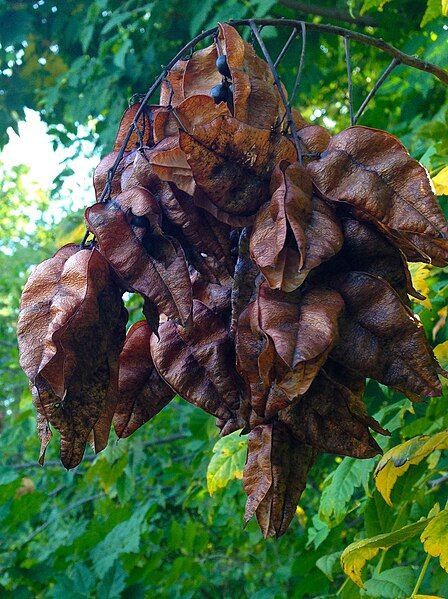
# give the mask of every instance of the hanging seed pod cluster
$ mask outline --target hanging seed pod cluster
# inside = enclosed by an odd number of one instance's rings
[[[362,397],[367,377],[406,394],[412,400],[441,394],[440,368],[410,305],[409,296],[422,297],[413,289],[406,261],[421,261],[443,266],[448,263],[448,229],[426,172],[395,137],[386,132],[354,125],[333,137],[324,128],[307,123],[296,110],[284,112],[286,92],[267,65],[230,25],[222,24],[212,44],[175,64],[163,80],[159,105],[133,104],[123,114],[113,151],[100,162],[93,176],[97,202],[84,213],[92,241],[64,247],[34,270],[23,292],[18,330],[21,364],[31,382],[41,442],[41,463],[54,428],[60,433],[62,464],[71,469],[81,461],[87,442],[98,452],[106,446],[112,423],[118,437],[127,437],[165,407],[175,394],[215,417],[222,436],[239,429],[248,436],[248,455],[243,477],[247,500],[245,521],[255,515],[265,537],[286,532],[317,454],[325,452],[363,459],[381,453],[372,433],[389,434],[367,412]],[[121,297],[126,290],[143,297],[145,318],[126,331],[127,314]]]

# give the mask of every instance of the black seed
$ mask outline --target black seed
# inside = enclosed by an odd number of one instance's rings
[[[216,104],[227,100],[228,94],[228,87],[224,84],[218,84],[211,89],[210,94]]]
[[[231,74],[227,61],[227,57],[224,55],[222,55],[217,58],[216,62],[216,66],[220,74],[228,78],[231,78]]]

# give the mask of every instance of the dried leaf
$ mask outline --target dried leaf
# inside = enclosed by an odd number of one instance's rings
[[[333,137],[320,159],[312,162],[308,167],[319,190],[327,199],[352,205],[357,217],[371,222],[398,244],[409,260],[431,262],[442,267],[448,263],[448,227],[433,190],[427,172],[416,160],[412,159],[397,138],[383,131],[358,126],[350,128]]]
[[[166,137],[176,136],[180,128],[188,132],[196,126],[205,124],[220,116],[229,114],[226,105],[222,103],[216,104],[210,96],[198,93],[184,100],[175,107],[170,110],[164,109],[159,109],[154,115],[154,138],[156,143],[160,142]]]
[[[310,447],[298,443],[290,434],[286,426],[279,422],[258,426],[249,434],[248,455],[244,475],[244,487],[248,496],[244,520],[247,522],[255,513],[261,530],[265,538],[272,536],[278,537],[285,533],[295,513],[299,499],[306,485],[306,478],[316,456],[315,451]]]
[[[180,150],[178,138],[179,129],[188,131],[192,130],[197,126],[204,125],[223,114],[227,113],[226,109],[215,104],[210,96],[196,95],[183,101],[175,108],[169,110],[159,107],[152,110],[154,143],[151,148],[143,148],[127,158],[122,177],[122,190],[139,184],[150,189],[155,176],[165,181],[170,181],[187,194],[193,194],[195,190],[195,183],[192,177],[191,169],[186,161],[184,153]]]
[[[183,329],[171,321],[163,322],[159,328],[160,340],[153,334],[151,338],[151,354],[158,372],[175,391],[186,400],[220,419],[231,420],[238,407],[240,382],[234,366],[234,357],[228,334],[220,318],[198,300],[193,300],[193,321],[190,329]]]
[[[250,520],[256,512],[272,485],[273,480],[271,463],[272,453],[272,446],[273,424],[268,424],[256,427],[249,434],[247,458],[243,476],[244,478],[244,489],[248,497],[246,502],[246,506],[244,518],[246,522]]]
[[[101,196],[108,180],[109,171],[113,166],[118,156],[118,151],[113,151],[102,159],[94,171],[93,182],[97,201]],[[120,162],[114,175],[111,180],[110,194],[112,197],[118,195],[121,191],[121,177],[129,154],[125,153],[122,160]]]
[[[327,289],[312,289],[303,294],[298,301],[294,302],[288,294],[272,291],[264,284],[259,288],[258,305],[259,326],[272,340],[278,355],[288,367],[295,369],[299,366],[324,354],[337,338],[337,322],[343,308],[343,303],[339,294]]]
[[[193,204],[191,197],[165,182],[159,181],[158,186],[152,185],[156,197],[164,214],[169,221],[174,235],[180,242],[187,254],[190,262],[196,270],[213,283],[229,284],[234,271],[234,261],[230,253],[230,231],[229,227],[219,222],[212,216]]]
[[[121,292],[112,282],[110,270],[104,258],[95,250],[80,250],[66,258],[58,280],[55,276],[55,259],[45,262],[26,286],[18,330],[21,347],[30,346],[35,335],[35,323],[39,324],[39,345],[45,349],[35,352],[40,366],[31,365],[28,354],[24,353],[24,360],[33,388],[33,400],[39,413],[38,430],[42,443],[40,459],[43,463],[45,449],[51,436],[46,422],[54,426],[61,434],[61,460],[67,468],[74,467],[81,461],[87,440],[91,438],[96,452],[100,451],[106,446],[110,427],[117,400],[118,380],[118,358],[124,339],[127,314],[121,299]],[[33,311],[30,299],[34,292],[38,303]],[[54,276],[50,282],[46,277],[47,273]],[[48,302],[51,289],[54,295]],[[47,328],[43,325],[46,314]],[[37,310],[41,314],[36,320]]]
[[[153,364],[150,352],[150,339],[152,332],[150,327],[146,321],[139,321],[132,326],[127,334],[124,346],[120,355],[119,364],[119,398],[113,420],[114,427],[118,437],[125,438],[129,436],[163,409],[171,400],[173,396],[173,391],[158,374]]]
[[[149,163],[152,173],[156,174],[161,180],[173,182],[179,189],[190,195],[194,193],[196,186],[191,169],[184,153],[180,147],[177,135],[166,138],[160,142],[149,151],[144,154]]]
[[[125,151],[128,152],[141,145],[152,145],[153,139],[152,126],[150,113],[153,108],[149,106],[145,106],[141,114],[136,123],[137,129],[133,131],[126,145]],[[119,151],[126,137],[136,115],[141,106],[141,102],[137,102],[128,107],[125,111],[121,119],[114,145],[114,151]]]
[[[282,117],[284,109],[280,95],[274,83],[274,79],[271,70],[265,61],[258,57],[252,45],[243,40],[236,29],[225,23],[219,25],[219,41],[222,51],[226,55],[233,86],[233,115],[239,120],[255,127],[270,129]]]
[[[399,296],[384,279],[362,272],[352,272],[334,279],[334,284],[344,299],[346,310],[340,324],[340,339],[331,356],[341,364],[365,377],[373,378],[406,394],[413,400],[419,395],[437,396],[441,394],[441,385],[436,373],[442,372],[433,355],[420,324],[413,314],[400,300]]]
[[[255,264],[251,260],[249,254],[249,246],[250,232],[248,228],[244,228],[241,232],[238,242],[238,259],[235,268],[231,294],[231,305],[232,309],[231,324],[232,335],[235,335],[238,321],[241,313],[252,299],[253,294],[255,290],[255,281],[259,271]]]
[[[343,370],[338,364],[335,368],[329,360],[314,380],[309,390],[292,406],[282,411],[279,416],[282,421],[288,425],[295,438],[300,442],[309,445],[322,452],[332,453],[365,459],[381,453],[381,449],[373,438],[369,431],[369,427],[384,434],[389,434],[377,424],[374,419],[368,416],[362,400],[364,389],[364,379]]]
[[[274,170],[271,181],[271,200],[259,210],[253,228],[250,245],[252,259],[262,271],[271,288],[290,292],[301,285],[310,271],[324,261],[330,258],[340,249],[343,240],[340,228],[331,208],[319,199],[312,197],[312,182],[306,170],[297,163],[289,164],[282,162]]]
[[[292,109],[292,115],[294,123],[298,132],[298,136],[301,142],[302,151],[305,153],[318,154],[322,153],[327,148],[331,138],[331,134],[323,127],[319,125],[311,124],[305,120],[297,109]]]
[[[171,105],[175,106],[179,104],[184,98],[182,86],[183,78],[187,62],[186,60],[179,60],[171,69],[167,74],[161,85],[160,100],[160,105],[165,106]]]
[[[259,288],[258,299],[251,303],[241,316],[238,324],[236,346],[238,368],[251,390],[251,404],[253,409],[259,416],[270,418],[298,397],[307,391],[337,339],[338,319],[343,307],[343,302],[338,293],[324,289],[313,289],[294,301],[289,294],[271,290],[263,283]]]
[[[230,309],[231,301],[231,289],[230,282],[226,285],[222,285],[209,282],[200,275],[194,277],[192,282],[193,288],[193,298],[202,302],[215,313],[220,313],[228,311]]]
[[[68,259],[78,253],[80,247],[74,244],[69,244],[60,249],[53,257],[38,265],[29,277],[21,296],[17,333],[20,358],[20,365],[33,385],[38,374],[56,354],[57,349],[52,342],[47,346],[46,341],[53,333],[53,323],[54,317],[51,311],[55,293],[58,289],[63,270]],[[58,322],[62,325],[70,318],[72,311],[67,310],[59,315]],[[77,309],[75,304],[72,310]]]
[[[222,116],[207,124],[195,127],[190,133],[179,131],[179,143],[191,168],[196,185],[208,197],[208,204],[204,206],[219,220],[231,223],[232,217],[250,217],[253,221],[253,215],[267,198],[269,178],[275,165],[283,159],[292,162],[296,159],[296,152],[292,143],[283,136],[273,131],[253,128],[231,117]],[[235,225],[240,226],[241,221],[236,218]]]
[[[86,212],[86,219],[90,229],[96,236],[100,250],[128,289],[139,293],[146,299],[154,303],[161,312],[185,325],[190,319],[192,304],[191,282],[184,254],[178,241],[162,234],[158,227],[157,219],[161,216],[155,215],[156,205],[152,196],[142,188],[134,188],[112,201],[92,206]],[[137,216],[144,215],[143,226],[134,224],[133,215]],[[147,218],[149,213],[153,214],[152,223]]]
[[[222,83],[222,76],[216,67],[216,61],[219,55],[224,55],[228,64],[233,92],[230,96],[228,103],[234,115],[239,120],[252,126],[268,129],[273,126],[282,116],[283,106],[280,95],[274,84],[274,79],[269,67],[266,62],[257,56],[252,46],[243,40],[237,31],[229,25],[224,23],[219,25],[218,42],[198,51],[194,52],[183,68],[183,76],[181,94],[185,99],[200,94],[210,94],[211,88]],[[220,105],[227,110],[226,103],[221,101]]]
[[[210,93],[211,88],[221,83],[222,77],[216,66],[216,61],[218,54],[216,44],[212,45],[194,52],[191,57],[186,63],[182,83],[182,93],[184,98],[189,98],[190,96],[203,95],[207,95],[211,100]]]
[[[251,237],[250,245],[251,257],[261,270],[269,282],[268,269],[275,269],[280,253],[285,247],[288,231],[295,243],[298,259],[295,270],[299,273],[305,261],[306,239],[304,228],[310,219],[312,207],[311,205],[312,183],[304,168],[297,163],[291,165],[283,161],[274,170],[271,181],[271,199],[259,212],[255,221]],[[287,286],[286,291],[293,291],[298,285]]]
[[[344,234],[344,243],[341,251],[337,256],[345,261],[347,269],[354,271],[361,271],[381,277],[391,285],[404,303],[409,304],[408,294],[418,298],[422,298],[421,294],[413,288],[412,282],[405,258],[400,250],[371,225],[349,218],[344,218],[341,222]]]
[[[324,127],[317,125],[308,125],[298,131],[298,136],[302,143],[302,149],[306,152],[320,154],[325,151],[329,144],[331,139],[331,135]]]

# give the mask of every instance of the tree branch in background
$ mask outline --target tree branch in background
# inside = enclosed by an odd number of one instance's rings
[[[295,0],[280,0],[280,4],[284,6],[305,14],[321,16],[354,24],[365,26],[377,27],[378,23],[372,18],[368,16],[362,17],[363,16],[353,17],[348,13],[339,9],[314,5],[309,4]]]
[[[448,482],[448,473],[447,473],[441,477],[428,482],[430,483],[427,484],[432,488],[434,488],[441,485],[442,484]]]
[[[183,433],[179,433],[163,438],[159,439],[155,439],[144,443],[144,447],[157,446],[169,443],[187,438],[189,435]],[[12,464],[8,466],[16,470],[26,469],[33,468],[43,468],[38,462],[25,462],[23,463]],[[60,467],[62,463],[58,460],[50,460],[45,462],[45,467]],[[95,454],[84,457],[83,462],[92,462],[96,460],[99,454]]]
[[[306,22],[306,29],[312,31],[318,31],[333,34],[352,39],[356,41],[379,49],[397,59],[400,63],[434,75],[437,78],[446,85],[448,85],[448,72],[434,64],[421,59],[413,55],[407,54],[381,39],[355,31],[333,25],[320,23]],[[269,26],[274,26],[295,27],[300,26],[301,21],[293,19],[272,18],[274,19],[240,19],[230,20],[228,23],[234,26],[243,25],[250,25],[251,21],[262,27]],[[214,28],[204,32],[185,47],[195,45],[201,40],[215,32],[217,28]]]

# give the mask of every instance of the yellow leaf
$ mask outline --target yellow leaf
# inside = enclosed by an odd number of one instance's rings
[[[433,184],[437,195],[448,195],[448,166],[445,166],[432,180]],[[442,9],[444,12],[444,14],[447,14],[448,8],[448,0],[444,0],[445,7],[442,3]]]
[[[413,595],[412,598],[415,599],[444,599],[443,597],[431,595],[423,595],[417,594],[419,595]]]
[[[430,292],[429,286],[427,282],[427,278],[431,273],[431,266],[427,264],[421,263],[413,263],[409,265],[409,269],[411,276],[413,288],[420,293],[425,296],[425,300],[420,300],[416,298],[413,300],[420,303],[425,307],[431,310],[432,306],[431,302],[428,296]]]
[[[439,557],[441,567],[448,573],[448,512],[445,508],[431,520],[422,533],[420,538],[426,552],[433,557]]]
[[[435,350],[434,348],[434,353],[438,361],[443,367],[447,367],[448,365],[448,341],[446,341],[436,346]]]
[[[443,16],[448,16],[448,0],[442,0],[442,12]]]
[[[448,449],[448,431],[442,431],[442,432],[429,436],[422,435],[411,439],[393,448],[384,454],[377,466],[374,474],[376,487],[381,494],[388,505],[392,506],[390,495],[397,479],[401,476],[409,469],[410,465],[416,465],[433,452],[437,450]]]
[[[394,531],[358,541],[346,547],[341,556],[341,565],[346,575],[350,577],[359,587],[364,588],[361,574],[362,569],[368,560],[374,558],[378,553],[380,549],[385,549],[401,543],[421,532],[432,519],[428,517],[423,519],[418,522],[408,525]]]
[[[219,489],[224,488],[232,479],[242,479],[247,449],[247,442],[245,438],[239,436],[240,431],[236,431],[225,437],[218,440],[213,449],[213,455],[208,466],[207,473],[207,486],[210,496]]]
[[[300,525],[304,528],[306,527],[307,522],[307,518],[306,513],[302,507],[298,505],[296,509],[296,515],[299,521]]]

